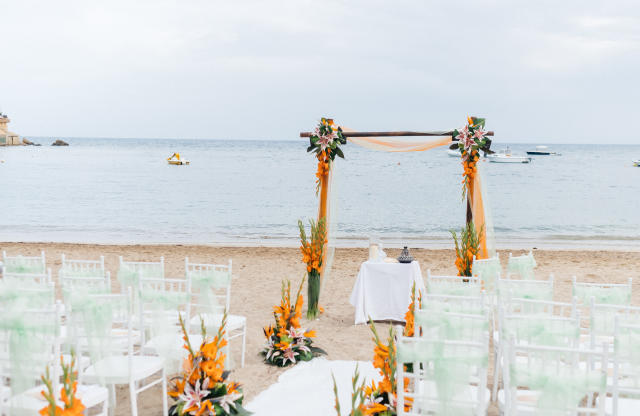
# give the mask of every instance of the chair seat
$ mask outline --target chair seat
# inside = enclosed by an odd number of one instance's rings
[[[422,381],[422,388],[428,391],[437,391],[438,389],[436,383],[430,380],[428,381]],[[491,393],[489,389],[485,387],[484,404],[484,409],[488,408],[491,398]],[[468,391],[471,397],[477,397],[478,393],[478,387],[474,385],[468,385]]]
[[[200,315],[196,315],[190,319],[190,323],[192,328],[200,328],[201,322],[201,316],[204,321],[205,327],[210,328],[215,327],[219,327],[221,324],[223,316],[222,314],[204,314]],[[227,320],[226,329],[229,333],[229,331],[242,329],[246,326],[246,317],[237,315],[227,315]]]
[[[538,401],[539,393],[535,391],[525,390],[517,390],[517,398],[519,403],[527,402],[532,404],[532,407]],[[504,414],[505,410],[505,392],[502,388],[498,393],[498,404],[501,414]],[[537,413],[534,407],[530,409],[518,409],[518,416],[533,416]]]
[[[102,386],[96,385],[91,385],[79,384],[77,387],[76,397],[80,399],[84,406],[88,409],[101,403],[108,401],[108,397],[109,393],[107,388]]]
[[[26,391],[18,395],[11,397],[2,405],[5,410],[11,410],[6,414],[15,415],[29,415],[31,416],[35,414],[41,409],[47,406],[47,401],[42,395],[43,386],[37,386]]]
[[[622,398],[618,398],[618,408],[617,414],[621,416],[626,415],[640,415],[640,399]],[[607,397],[605,403],[605,410],[606,414],[613,414],[613,401],[612,397]]]
[[[135,381],[149,377],[157,372],[162,370],[164,366],[164,359],[156,356],[131,356],[132,366],[129,370],[128,363],[129,357],[124,355],[122,356],[114,356],[103,359],[88,367],[84,373],[84,379],[89,383],[101,383],[102,380],[106,384],[125,384],[129,382],[129,375],[131,372],[131,378]]]

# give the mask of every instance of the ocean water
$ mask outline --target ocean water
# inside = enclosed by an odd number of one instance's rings
[[[115,243],[152,243],[278,245],[297,245],[297,219],[313,217],[317,211],[314,156],[306,153],[306,141],[257,141],[69,138],[70,147],[0,147],[0,235],[0,241],[45,241]],[[552,145],[562,156],[536,157],[530,165],[482,163],[498,247],[583,246],[618,248],[640,247],[640,168],[633,167],[630,160],[640,158],[640,146],[596,145]],[[372,151],[350,144],[344,148],[347,159],[336,164],[337,234],[341,245],[362,245],[372,234],[394,245],[450,247],[450,230],[462,227],[466,208],[461,198],[461,168],[459,159],[448,157],[443,149],[412,153],[385,153]],[[188,166],[169,166],[165,159],[176,151],[192,163]],[[523,152],[533,145],[511,144],[513,152]],[[33,139],[47,145],[52,139]],[[494,143],[494,149],[503,148],[506,144]]]

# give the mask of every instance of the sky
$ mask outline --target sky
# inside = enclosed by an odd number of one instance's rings
[[[203,138],[238,139],[296,139],[300,131],[310,131],[321,116],[333,117],[338,124],[361,130],[445,130],[462,126],[468,114],[487,118],[487,128],[496,132],[495,141],[554,143],[640,143],[639,129],[629,129],[640,113],[640,1],[552,0],[439,1],[375,0],[291,0],[73,1],[0,0],[0,109],[12,118],[10,129],[24,136]]]

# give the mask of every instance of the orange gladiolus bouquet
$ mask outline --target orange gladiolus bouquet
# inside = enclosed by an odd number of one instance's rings
[[[405,314],[405,318],[406,324],[403,332],[403,336],[410,337],[414,336],[415,328],[415,313],[416,307],[422,308],[422,299],[421,292],[418,292],[418,297],[416,300],[416,293],[415,282],[412,287],[411,296],[411,302],[408,309],[407,313]]]
[[[266,340],[266,344],[261,353],[267,363],[283,367],[302,361],[308,361],[320,354],[326,354],[323,350],[312,345],[315,331],[301,329],[300,323],[303,299],[301,292],[304,282],[304,278],[298,290],[295,303],[291,303],[291,281],[282,282],[281,295],[281,304],[274,307],[275,326],[271,325],[263,329]]]
[[[325,243],[327,242],[326,235],[325,218],[321,218],[317,223],[310,219],[311,236],[308,238],[303,224],[300,219],[298,222],[300,232],[302,260],[307,265],[308,281],[308,298],[307,319],[315,319],[319,314],[319,300],[321,273],[323,266],[323,259]]]
[[[70,364],[65,364],[62,356],[60,359],[60,364],[63,371],[63,385],[60,390],[60,398],[64,407],[58,406],[55,396],[52,381],[47,367],[46,374],[41,378],[48,391],[42,391],[41,393],[49,404],[38,412],[42,416],[82,416],[85,408],[80,399],[76,398],[77,380],[77,371],[75,371],[75,352],[72,351]]]
[[[197,415],[210,416],[229,416],[234,415],[244,416],[252,414],[242,407],[243,393],[239,383],[227,382],[229,371],[224,371],[224,362],[226,357],[221,350],[228,344],[224,337],[227,318],[226,312],[217,333],[213,339],[207,336],[204,322],[201,326],[203,340],[198,350],[193,350],[184,322],[179,316],[185,343],[184,347],[189,353],[183,364],[183,374],[174,379],[169,394],[176,402],[169,408],[169,416]]]
[[[468,222],[465,228],[462,229],[459,238],[455,231],[451,231],[455,243],[456,259],[455,264],[458,270],[458,276],[472,276],[473,257],[478,255],[480,240],[479,235],[483,232],[482,228],[478,234],[473,223],[474,222]]]
[[[490,151],[491,140],[487,138],[487,131],[484,130],[485,124],[485,119],[472,117],[467,117],[467,125],[460,129],[454,129],[453,136],[458,142],[457,146],[461,153],[462,157],[462,162],[464,170],[463,175],[463,182],[462,196],[465,197],[467,188],[472,182],[477,172],[477,168],[476,164],[479,159],[479,151],[482,150],[486,152]]]

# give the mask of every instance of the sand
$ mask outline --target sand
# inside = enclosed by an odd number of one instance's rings
[[[156,261],[164,255],[167,277],[184,277],[184,256],[194,261],[209,263],[225,263],[233,258],[234,281],[232,287],[231,313],[246,316],[248,324],[245,367],[232,372],[230,378],[243,384],[246,402],[273,383],[284,370],[265,365],[259,355],[263,342],[262,327],[272,322],[272,306],[280,302],[280,280],[291,279],[294,284],[299,284],[305,272],[297,248],[225,247],[170,245],[110,245],[43,243],[0,243],[0,248],[10,254],[37,255],[42,250],[46,251],[47,265],[52,268],[56,280],[62,253],[73,259],[92,259],[104,254],[107,269],[112,273],[115,286],[119,254],[127,260],[138,261]],[[319,301],[326,311],[320,319],[312,322],[304,321],[302,325],[317,330],[317,345],[328,352],[328,359],[343,360],[371,360],[373,348],[369,328],[364,325],[354,326],[354,309],[348,301],[360,264],[368,257],[367,249],[337,249],[332,277],[325,285]],[[602,251],[552,251],[536,250],[535,255],[538,265],[536,276],[546,279],[551,272],[555,277],[555,300],[570,300],[572,275],[576,275],[580,281],[624,283],[630,277],[634,278],[633,304],[640,305],[640,252]],[[453,250],[415,250],[411,253],[419,261],[424,276],[429,267],[435,274],[455,274]],[[161,415],[161,390],[156,388],[142,393],[138,400],[140,415]],[[118,392],[117,415],[129,415],[130,407],[127,390],[120,388]],[[239,363],[239,344],[232,345],[235,360]],[[379,329],[383,334],[388,330],[388,324],[379,323]],[[388,256],[397,256],[400,250],[387,250]],[[509,251],[505,250],[500,254],[504,265]],[[493,405],[489,414],[497,414]],[[524,252],[515,250],[514,256]]]

